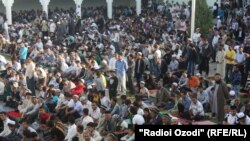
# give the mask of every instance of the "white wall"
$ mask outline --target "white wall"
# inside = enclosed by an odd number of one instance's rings
[[[15,0],[14,4],[13,5],[13,10],[16,11],[24,10],[37,9],[41,9],[41,5],[39,1],[40,0]],[[75,5],[73,0],[51,0],[50,5],[49,3],[49,8],[55,9],[53,8],[57,7],[65,9],[68,9],[72,7],[75,8]],[[82,6],[84,7],[88,7],[93,6],[91,7],[100,6],[106,6],[106,0],[84,0]],[[117,6],[118,5],[130,5],[130,2],[135,0],[114,0],[113,5]],[[1,12],[5,13],[5,9],[4,5],[3,5],[1,0],[0,1],[0,12]]]
[[[15,2],[13,6],[13,10],[17,11],[24,10],[37,9],[41,9],[41,6],[39,0],[15,0]],[[51,0],[49,7],[50,8],[54,9],[56,7],[67,9],[71,8],[71,7],[75,8],[75,5],[73,0]],[[97,6],[106,6],[106,0],[84,0],[82,7]],[[124,5],[128,6],[132,4],[135,4],[134,0],[114,0],[113,5],[117,6],[118,5]],[[0,1],[0,12],[6,13],[5,12],[5,8],[3,5],[1,0]],[[187,2],[190,0],[167,0],[181,3],[183,2]],[[213,4],[216,0],[207,0],[209,6],[212,6]]]

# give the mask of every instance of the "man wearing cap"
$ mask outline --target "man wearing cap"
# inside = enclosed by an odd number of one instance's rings
[[[250,117],[246,115],[242,112],[238,113],[237,114],[238,121],[239,123],[237,124],[242,125],[250,125]]]
[[[140,83],[139,96],[140,98],[145,100],[148,99],[149,99],[149,90],[145,87],[145,83],[146,82],[142,81]]]
[[[70,116],[72,116],[76,119],[82,116],[83,114],[83,107],[80,101],[79,102],[79,97],[78,95],[74,95],[73,98],[74,104],[73,108],[66,109],[65,113],[66,117],[66,118]]]
[[[87,99],[87,97],[83,96],[80,98],[80,100],[83,106],[83,110],[84,109],[86,108],[90,110],[91,108],[92,102]]]

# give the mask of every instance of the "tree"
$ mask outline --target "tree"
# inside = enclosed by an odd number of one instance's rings
[[[206,36],[210,27],[211,29],[213,26],[213,17],[212,12],[209,8],[207,2],[207,0],[196,0],[196,5],[195,22],[195,28],[200,28],[201,33]]]

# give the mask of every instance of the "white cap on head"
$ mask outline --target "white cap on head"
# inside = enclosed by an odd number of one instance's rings
[[[174,86],[177,87],[179,85],[175,82],[171,84]]]
[[[142,55],[142,53],[140,52],[136,53],[139,55]]]
[[[19,39],[18,38],[17,43],[21,43],[22,41],[23,40]]]
[[[175,53],[174,55],[173,53],[172,58],[176,58],[177,57]]]
[[[145,82],[144,81],[140,81],[140,84],[145,84]]]
[[[198,77],[202,75],[199,73],[197,73],[196,76],[198,76]]]
[[[80,101],[83,101],[88,99],[84,96],[82,96],[81,98],[80,96]]]
[[[240,119],[245,117],[245,114],[243,112],[239,112],[238,114],[237,112],[237,117]]]
[[[86,89],[92,89],[92,86],[90,85],[86,87],[88,88]]]
[[[236,94],[234,90],[230,90],[229,95],[231,96],[235,96],[235,94]]]
[[[14,82],[13,85],[16,89],[18,86],[18,82]]]
[[[85,83],[85,80],[84,79],[80,79],[81,82],[84,83]]]

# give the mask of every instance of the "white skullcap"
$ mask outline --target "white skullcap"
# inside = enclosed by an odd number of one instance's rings
[[[87,99],[85,96],[82,96],[80,99],[80,101],[83,101]]]
[[[81,82],[84,83],[85,83],[85,80],[84,79],[80,79]]]
[[[176,58],[177,57],[175,53],[174,55],[173,53],[172,58]]]
[[[197,73],[196,76],[201,76],[201,74],[199,73]]]
[[[179,85],[175,82],[171,84],[174,85],[176,87]]]
[[[16,89],[18,86],[18,82],[14,82],[13,85]]]
[[[238,113],[237,112],[237,117],[240,119],[245,117],[245,114],[242,112]]]
[[[88,88],[86,89],[92,89],[92,86],[90,85],[86,87]]]
[[[229,93],[230,96],[235,96],[235,94],[236,94],[234,90],[231,90]]]

